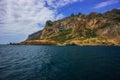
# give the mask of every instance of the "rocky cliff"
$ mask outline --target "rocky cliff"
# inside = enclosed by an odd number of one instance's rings
[[[93,12],[87,15],[81,14],[83,13],[78,13],[78,15],[70,14],[72,15],[63,19],[59,20],[53,22],[49,20],[47,21],[45,26],[44,29],[30,35],[29,35],[28,39],[20,43],[21,44],[35,44],[52,45],[81,45],[79,46],[86,45],[120,45],[120,10],[118,9],[114,9],[110,11],[108,11],[102,14],[100,13]]]

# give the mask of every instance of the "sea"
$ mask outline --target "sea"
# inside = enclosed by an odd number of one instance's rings
[[[34,45],[0,45],[0,80],[120,80],[120,47],[114,46],[52,46]]]

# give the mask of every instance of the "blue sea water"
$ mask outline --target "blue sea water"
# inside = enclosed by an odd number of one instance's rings
[[[0,48],[0,80],[120,80],[120,47],[113,47],[105,46],[93,47],[87,46],[89,47],[70,46],[61,47],[59,46],[36,46],[28,45],[30,46],[20,45],[1,45]]]

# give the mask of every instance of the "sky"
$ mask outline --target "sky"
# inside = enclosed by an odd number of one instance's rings
[[[71,15],[72,13],[77,14],[80,12],[84,14],[89,14],[90,12],[94,12],[103,13],[106,11],[110,10],[114,8],[120,9],[120,0],[0,0],[0,44],[6,44],[12,42],[20,42],[25,40],[26,38],[27,40],[28,35],[35,32],[40,30],[44,28],[45,24],[45,23],[47,20],[51,20],[53,21],[61,19]]]

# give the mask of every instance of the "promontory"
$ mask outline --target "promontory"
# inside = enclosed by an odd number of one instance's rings
[[[112,45],[120,46],[120,9],[113,9],[113,10],[105,12],[106,13],[101,13],[91,12],[91,13],[87,15],[80,13],[76,14],[78,15],[71,14],[71,16],[66,17],[66,18],[55,21],[48,20],[43,30],[41,30],[30,35],[28,37],[26,40],[18,44],[27,45],[58,45],[62,46],[69,45],[88,46],[92,46],[105,45],[107,46]]]

